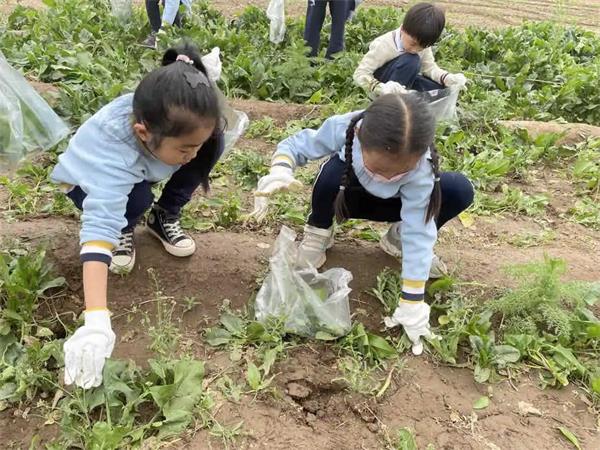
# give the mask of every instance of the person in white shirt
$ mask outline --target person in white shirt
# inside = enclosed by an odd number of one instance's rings
[[[374,97],[388,93],[402,93],[408,90],[429,91],[455,85],[463,88],[467,81],[464,75],[460,73],[452,74],[440,68],[435,62],[431,48],[439,38],[445,26],[445,15],[442,9],[430,3],[419,3],[410,8],[406,15],[400,28],[389,32],[377,38],[370,44],[368,53],[364,56],[354,73],[353,78],[356,84],[363,88],[368,94]]]

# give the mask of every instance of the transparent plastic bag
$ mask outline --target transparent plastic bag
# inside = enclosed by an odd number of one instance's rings
[[[263,323],[272,318],[285,320],[285,331],[307,337],[316,337],[326,339],[339,337],[349,333],[351,326],[349,303],[350,283],[352,275],[349,271],[339,268],[330,269],[320,274],[315,268],[298,261],[298,250],[295,241],[296,233],[284,225],[275,243],[273,254],[270,260],[270,271],[257,295],[255,305],[256,319]]]
[[[33,89],[21,74],[10,66],[0,51],[0,169],[4,170],[9,169],[29,153],[36,151],[45,151],[56,145],[69,134],[69,128],[38,93]]]
[[[226,97],[215,83],[214,87],[218,96],[223,117],[226,123],[224,134],[225,142],[225,148],[221,159],[224,158],[243,134],[249,125],[249,119],[246,113],[234,109],[230,106]]]
[[[111,14],[115,17],[122,21],[126,21],[129,20],[132,14],[132,0],[110,0],[111,8]]]
[[[451,86],[444,89],[420,92],[415,93],[428,103],[430,111],[436,120],[437,121],[447,121],[451,122],[457,120],[456,106],[460,89],[455,86]]]
[[[266,13],[270,21],[270,28],[269,39],[272,43],[277,44],[281,43],[284,40],[286,28],[285,23],[285,0],[271,0],[268,6]]]

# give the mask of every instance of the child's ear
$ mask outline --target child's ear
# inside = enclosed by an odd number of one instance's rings
[[[148,143],[151,139],[151,135],[144,123],[135,123],[133,126],[135,132],[139,139],[143,141],[144,143]]]

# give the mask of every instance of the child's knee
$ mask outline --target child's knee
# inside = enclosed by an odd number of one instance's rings
[[[418,54],[410,53],[404,53],[397,58],[395,62],[395,69],[399,70],[408,71],[413,71],[417,74],[420,70],[421,66],[421,59]]]
[[[455,183],[456,181],[457,200],[461,209],[461,210],[465,210],[473,204],[474,198],[474,189],[473,185],[469,179],[463,174],[457,173]]]

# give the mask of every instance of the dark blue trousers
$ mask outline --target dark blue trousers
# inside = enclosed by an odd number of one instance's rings
[[[332,226],[335,214],[334,203],[339,191],[342,177],[347,164],[336,155],[323,164],[319,175],[314,185],[312,195],[312,210],[307,224],[320,228],[326,229]],[[352,174],[349,184],[345,191],[345,200],[350,218],[354,218],[382,222],[397,222],[401,220],[400,212],[402,207],[402,203],[400,198],[381,199],[370,194],[360,184],[356,176]],[[454,172],[441,173],[440,179],[442,195],[441,208],[439,215],[436,221],[438,229],[470,206],[474,198],[474,190],[470,181],[462,174]]]
[[[374,77],[382,83],[389,81],[395,81],[409,89],[420,91],[430,91],[444,88],[444,86],[430,79],[419,74],[421,67],[421,59],[418,54],[405,53],[388,62],[374,72]]]
[[[159,3],[162,3],[164,6],[164,0],[146,0],[145,4],[148,17],[151,27],[152,31],[155,33],[159,31],[162,25],[162,18],[160,10]],[[174,23],[175,26],[180,27],[182,23],[181,14],[178,12],[175,18]]]
[[[202,182],[203,179],[208,179],[208,175],[224,151],[224,141],[223,134],[218,134],[207,140],[194,159],[179,168],[171,177],[163,189],[157,204],[170,215],[179,216],[181,209],[190,201],[193,194]],[[125,230],[129,230],[134,228],[148,209],[152,206],[155,198],[151,188],[154,184],[147,181],[143,181],[134,185],[129,195],[125,214],[128,224]],[[78,185],[67,194],[78,209],[83,210],[83,201],[87,195]]]
[[[326,58],[331,58],[333,54],[340,52],[344,49],[344,37],[345,25],[350,13],[354,7],[354,0],[308,0],[304,38],[307,44],[311,48],[310,57],[318,56],[321,30],[324,22],[327,4],[329,4],[329,8],[332,20],[330,39],[326,54]]]

